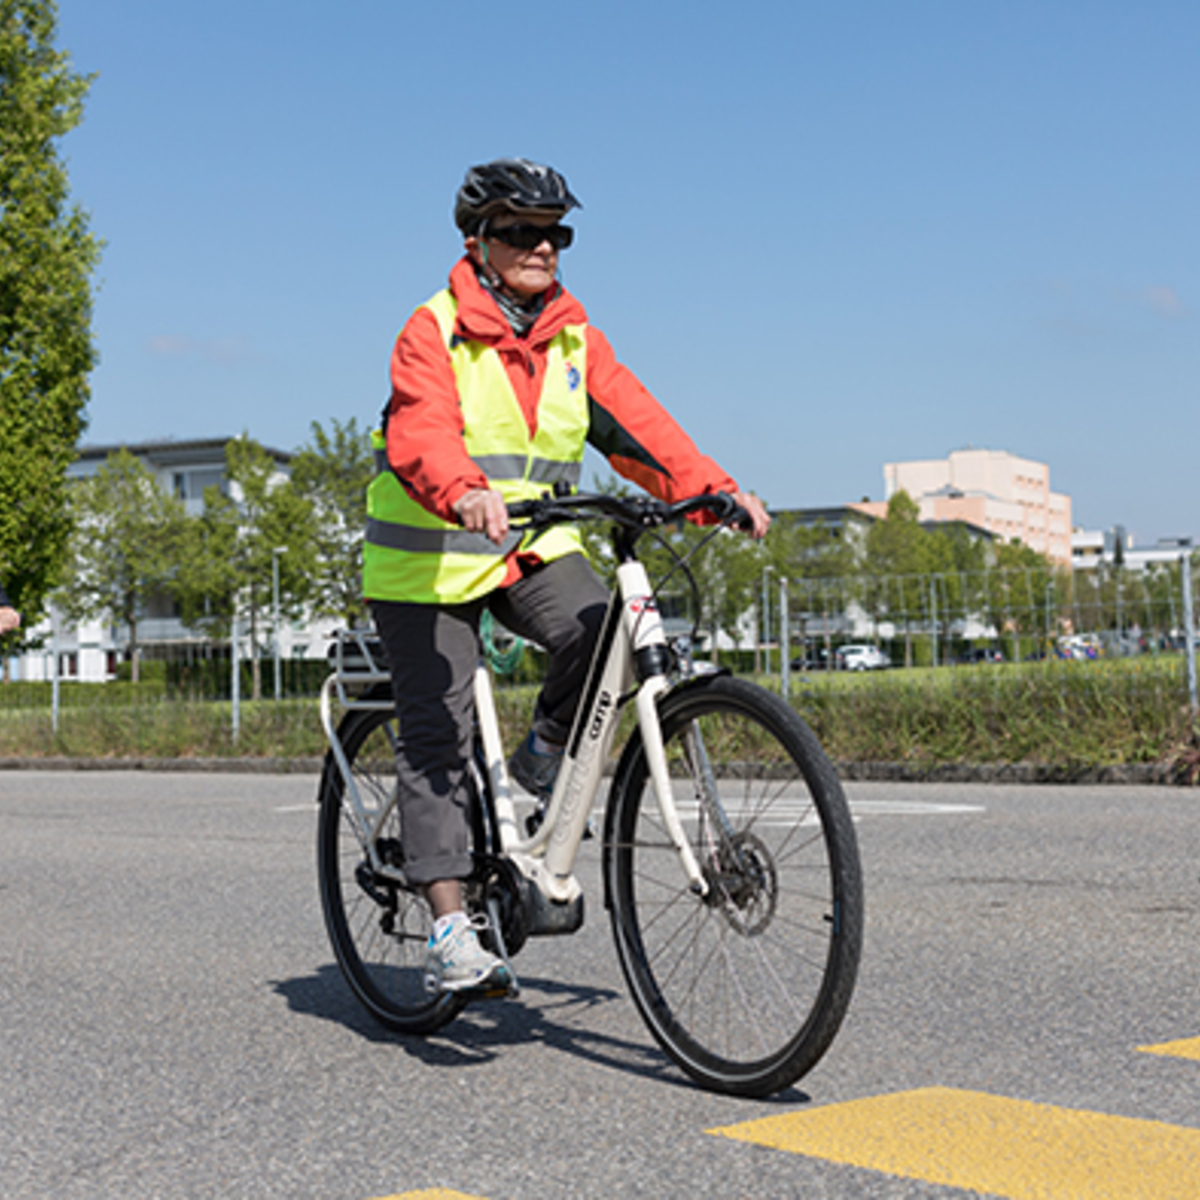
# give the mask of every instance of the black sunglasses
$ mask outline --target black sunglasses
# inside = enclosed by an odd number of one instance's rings
[[[518,223],[498,228],[489,228],[484,236],[521,250],[534,250],[544,242],[549,241],[555,250],[564,250],[572,244],[574,232],[572,227],[560,224],[542,226],[526,223]]]

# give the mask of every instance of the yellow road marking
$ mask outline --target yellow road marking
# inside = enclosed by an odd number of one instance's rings
[[[889,1174],[1021,1200],[1050,1200],[1057,1197],[1092,1200],[1102,1197],[1153,1197],[1157,1200],[1193,1200],[1200,1195],[1200,1129],[1072,1110],[953,1089],[931,1088],[866,1099],[714,1129],[710,1133]]]
[[[404,1193],[375,1198],[375,1200],[481,1200],[481,1198],[442,1188],[434,1188],[425,1190],[409,1191]]]
[[[1177,1057],[1196,1060],[1200,1060],[1200,1037],[1138,1047],[1140,1051],[1157,1055]]]

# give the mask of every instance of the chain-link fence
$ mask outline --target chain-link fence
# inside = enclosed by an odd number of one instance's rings
[[[1194,638],[1189,656],[1188,613],[1199,582],[1195,563],[1185,575],[1177,564],[1157,571],[1064,573],[1029,570],[771,581],[747,621],[741,646],[721,648],[720,666],[756,675],[799,707],[835,755],[847,759],[1047,759],[1060,762],[1161,761],[1197,753]],[[315,699],[329,668],[323,660],[262,657],[239,661],[236,687],[227,643],[146,648],[135,684],[124,662],[108,683],[82,683],[64,677],[0,684],[0,758],[55,754],[89,757],[159,757],[245,755],[312,758],[325,752]],[[498,682],[516,725],[526,718],[544,659],[528,648],[514,675]],[[871,669],[873,659],[851,646],[878,649],[891,670]]]
[[[885,652],[892,666],[941,666],[981,661],[1018,661],[1051,658],[1088,660],[1186,651],[1187,611],[1198,580],[1195,563],[1186,575],[1177,563],[1144,571],[1092,570],[1075,572],[1026,569],[787,580],[777,593],[764,587],[758,626],[777,650],[782,635],[788,654],[809,668],[845,666],[836,653],[844,645],[869,642]],[[786,604],[786,621],[779,615]]]

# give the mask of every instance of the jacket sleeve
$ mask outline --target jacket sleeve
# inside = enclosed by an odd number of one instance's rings
[[[627,367],[618,362],[606,337],[590,324],[587,330],[587,362],[589,413],[589,443],[606,457],[616,471],[667,503],[701,493],[738,490],[735,481],[712,459],[701,454],[688,435]]]
[[[386,446],[389,465],[413,499],[444,520],[456,521],[453,505],[468,489],[488,487],[488,479],[469,457],[463,438],[463,424],[456,383],[448,348],[443,344],[436,317],[423,307],[413,314],[396,340],[391,361],[391,395],[386,414]]]

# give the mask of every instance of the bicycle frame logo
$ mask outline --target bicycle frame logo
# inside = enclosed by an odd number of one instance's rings
[[[603,690],[598,698],[594,716],[589,726],[588,733],[588,738],[593,741],[599,738],[604,728],[606,716],[614,703],[612,693],[607,690]]]

